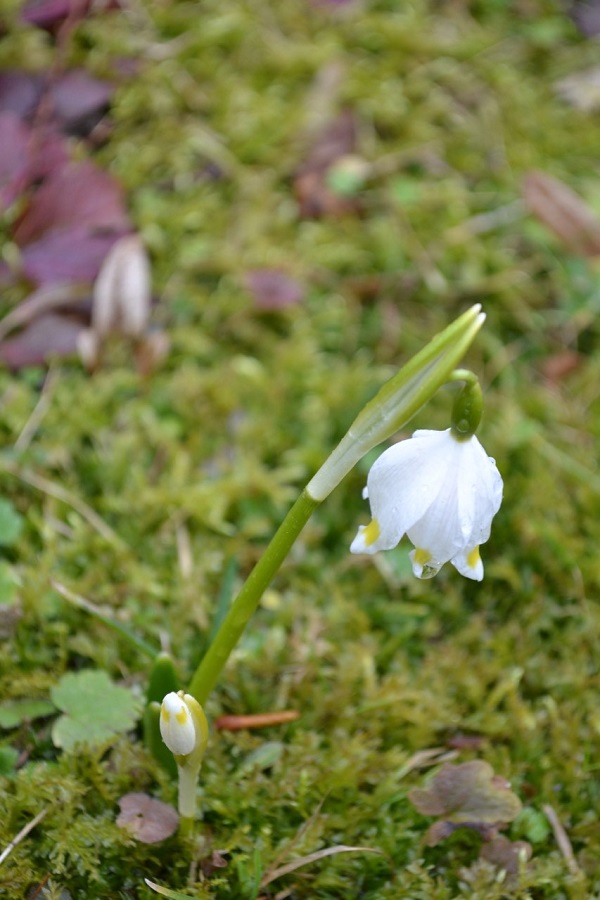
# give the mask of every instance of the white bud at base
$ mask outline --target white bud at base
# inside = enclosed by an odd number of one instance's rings
[[[194,750],[197,740],[196,730],[193,718],[185,698],[184,691],[178,693],[172,692],[166,695],[162,703],[160,717],[160,730],[163,741],[175,756],[187,756]]]

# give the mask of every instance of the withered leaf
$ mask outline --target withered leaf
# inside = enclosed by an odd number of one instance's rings
[[[265,310],[276,310],[295,305],[302,301],[304,294],[302,286],[290,276],[277,269],[262,268],[248,271],[243,276],[243,284],[251,293],[257,308]]]
[[[36,192],[16,227],[14,234],[15,241],[22,246],[36,240],[50,231],[60,231],[75,227],[80,228],[87,227],[94,230],[125,231],[131,226],[125,209],[124,194],[119,183],[109,174],[88,161],[70,163],[53,173]]]
[[[550,382],[554,384],[559,384],[567,376],[579,368],[582,362],[582,358],[580,354],[575,351],[566,349],[546,357],[542,362],[541,367],[544,377]]]
[[[158,843],[174,834],[178,826],[179,816],[176,810],[170,805],[155,799],[146,794],[133,792],[120,797],[119,806],[121,811],[115,822],[118,826],[127,830],[139,841],[147,844]]]
[[[517,875],[521,864],[521,859],[527,861],[531,858],[532,852],[531,846],[528,842],[522,841],[511,842],[507,837],[500,835],[493,840],[484,844],[481,850],[480,857],[495,866],[506,871],[510,875]]]
[[[556,89],[559,95],[570,104],[586,112],[593,112],[600,109],[600,67],[596,66],[573,74],[557,82]]]
[[[92,4],[92,0],[80,0],[76,3],[71,0],[28,0],[21,13],[23,20],[29,23],[53,33],[68,19],[78,21],[84,18],[88,13]],[[94,5],[102,10],[113,8],[117,4],[109,1]]]
[[[62,358],[76,355],[78,337],[84,327],[82,321],[74,317],[52,313],[48,313],[37,318],[13,338],[0,342],[0,362],[14,371],[30,366],[38,366],[46,364],[53,358]]]
[[[505,779],[494,774],[492,767],[486,761],[474,760],[460,764],[444,764],[435,775],[427,788],[416,788],[409,792],[409,800],[422,815],[439,816],[441,821],[433,825],[426,838],[428,843],[435,844],[446,837],[460,825],[478,830],[487,840],[493,836],[496,828],[513,820],[521,810],[521,804]]]
[[[587,0],[587,2],[574,3],[571,7],[569,13],[581,33],[587,37],[594,37],[600,34],[600,4],[599,0]]]
[[[356,197],[346,196],[333,190],[328,181],[328,174],[339,161],[346,157],[351,157],[355,154],[357,126],[353,112],[346,110],[326,124],[314,140],[304,163],[294,175],[294,189],[299,205],[301,217],[316,218],[329,215],[338,216],[356,211],[359,207]]]
[[[535,171],[528,174],[524,180],[523,191],[524,200],[530,211],[574,253],[587,257],[600,256],[600,220],[576,193],[560,181],[542,172]]]
[[[9,111],[15,114],[21,119],[27,119],[32,117],[38,105],[42,92],[44,81],[42,76],[11,68],[0,73],[0,110],[4,112]]]
[[[22,251],[21,260],[22,271],[27,279],[37,285],[49,285],[93,282],[96,277],[107,254],[119,237],[123,235],[123,231],[100,232],[84,227],[74,227],[59,231],[50,231],[39,239],[27,245]]]
[[[209,878],[218,869],[227,867],[228,863],[222,854],[218,850],[214,850],[207,858],[200,860],[199,864],[205,877]]]
[[[70,133],[86,135],[107,110],[114,90],[113,86],[109,82],[99,80],[91,76],[84,69],[73,69],[65,73],[55,81],[51,88],[51,96],[54,108],[54,113],[61,127]]]

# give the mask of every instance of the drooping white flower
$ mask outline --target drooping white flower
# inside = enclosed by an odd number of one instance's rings
[[[162,739],[171,752],[177,756],[187,756],[195,749],[197,739],[195,724],[189,707],[186,701],[186,695],[182,692],[177,693],[171,692],[165,696],[161,705],[160,720],[160,728]]]
[[[483,580],[483,568],[478,546],[488,540],[492,521],[501,504],[503,483],[494,460],[489,458],[475,435],[465,438],[456,437],[450,428],[444,431],[419,430],[415,432],[412,438],[395,444],[383,453],[370,470],[364,495],[370,502],[372,521],[366,526],[361,526],[350,548],[353,553],[371,553],[393,548],[406,533],[416,549],[410,553],[414,574],[421,578],[432,577],[449,560],[463,576],[476,580]]]

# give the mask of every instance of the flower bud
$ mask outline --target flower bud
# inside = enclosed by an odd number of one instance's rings
[[[92,328],[99,337],[104,337],[113,330],[132,337],[139,337],[145,330],[149,319],[151,299],[151,280],[150,267],[146,251],[138,235],[132,234],[119,239],[113,246],[105,258],[94,285],[93,298]]]
[[[191,711],[186,701],[187,696],[181,690],[179,693],[171,692],[165,696],[161,706],[160,723],[160,731],[164,742],[175,756],[187,756],[195,749],[197,739],[195,725]]]

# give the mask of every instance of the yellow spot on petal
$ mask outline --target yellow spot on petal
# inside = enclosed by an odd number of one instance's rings
[[[479,546],[475,546],[469,553],[467,556],[467,563],[470,568],[475,568],[480,560]]]
[[[426,550],[420,548],[416,548],[414,555],[414,562],[420,566],[424,566],[430,561],[432,557],[430,553]]]
[[[185,725],[188,719],[188,711],[186,707],[183,707],[176,713],[175,717],[178,724],[182,726]]]
[[[366,546],[369,546],[376,542],[381,533],[379,523],[377,519],[373,519],[364,529],[362,535],[364,539]]]
[[[160,716],[161,718],[165,723],[169,721],[170,717],[169,711],[165,708],[164,704],[161,708]]]

